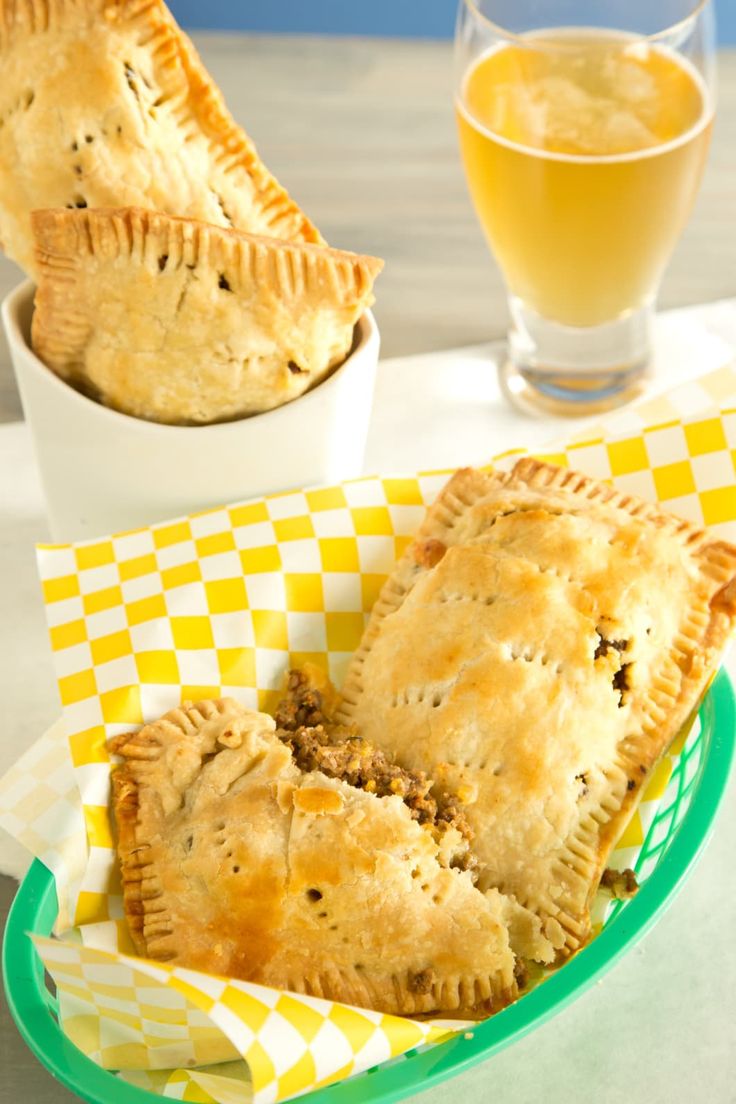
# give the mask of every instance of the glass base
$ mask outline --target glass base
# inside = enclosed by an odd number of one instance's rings
[[[641,395],[647,385],[651,351],[650,339],[653,303],[602,326],[579,328],[560,325],[540,317],[515,296],[510,298],[512,325],[509,335],[507,360],[499,367],[499,381],[504,394],[513,405],[528,413],[543,413],[569,417],[592,415],[618,407]]]

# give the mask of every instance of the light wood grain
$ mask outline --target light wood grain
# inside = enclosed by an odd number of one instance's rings
[[[404,355],[483,341],[503,334],[507,317],[502,280],[489,255],[468,200],[458,155],[452,106],[451,47],[449,43],[356,39],[200,34],[194,37],[208,67],[220,84],[231,110],[252,136],[267,163],[335,245],[385,257],[387,264],[377,286],[377,310],[384,356]],[[660,301],[664,308],[736,295],[736,221],[733,216],[736,181],[736,50],[722,52],[720,60],[720,105],[711,156],[697,208],[667,273]],[[0,422],[19,418],[20,408],[4,341],[0,351]],[[14,265],[0,258],[0,295],[4,295],[20,277]]]

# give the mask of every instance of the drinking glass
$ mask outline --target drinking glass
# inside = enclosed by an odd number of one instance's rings
[[[565,414],[587,414],[622,404],[641,391],[650,361],[652,319],[661,277],[692,208],[701,179],[712,130],[715,93],[714,16],[708,0],[498,0],[461,0],[456,31],[456,108],[462,156],[474,207],[507,284],[511,319],[506,361],[498,369],[506,396],[523,408]]]

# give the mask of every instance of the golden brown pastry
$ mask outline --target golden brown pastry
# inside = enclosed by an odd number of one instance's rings
[[[301,668],[289,671],[283,696],[275,713],[278,737],[291,749],[297,766],[306,771],[316,770],[382,796],[397,793],[419,824],[428,824],[436,834],[452,828],[470,845],[459,847],[452,859],[453,868],[471,871],[474,884],[478,879],[478,861],[473,848],[474,833],[466,814],[466,804],[474,800],[475,788],[461,785],[456,793],[436,783],[424,769],[410,770],[397,764],[390,755],[361,736],[355,725],[334,720],[340,711],[341,698],[323,671],[311,663],[305,663]],[[507,925],[512,949],[518,957],[516,966],[524,972],[528,960],[548,964],[555,960],[556,946],[544,930],[540,918],[522,905],[510,894],[502,897],[504,921]],[[558,946],[562,935],[559,927],[552,924],[551,933]]]
[[[383,590],[347,676],[339,717],[411,769],[430,769],[444,786],[474,794],[464,812],[475,834],[472,846],[481,865],[479,885],[511,894],[541,918],[550,941],[562,945],[562,958],[590,938],[589,908],[610,851],[637,802],[655,764],[698,705],[736,620],[736,549],[688,523],[579,474],[525,458],[508,474],[461,470],[450,480]]]
[[[0,238],[7,254],[31,274],[36,274],[29,214],[38,208],[139,206],[299,242],[322,242],[318,231],[261,162],[250,139],[230,116],[221,94],[202,65],[189,39],[182,33],[161,0],[0,0],[0,57],[3,77],[0,87]]]
[[[382,261],[313,245],[283,241],[137,209],[108,210],[34,211],[38,282],[32,329],[33,347],[42,360],[61,377],[119,411],[155,421],[185,424],[219,421],[265,411],[293,399],[321,381],[350,351],[356,321],[372,302],[372,283],[382,266]]]
[[[470,874],[451,865],[468,845],[452,826],[441,831],[418,824],[400,795],[381,797],[317,770],[300,770],[289,747],[277,737],[273,719],[227,699],[186,704],[134,734],[115,738],[111,746],[125,761],[113,771],[113,796],[126,916],[136,948],[142,956],[393,1013],[441,1013],[476,1017],[497,1010],[518,994],[507,930],[509,905],[495,889],[483,894],[474,887]]]

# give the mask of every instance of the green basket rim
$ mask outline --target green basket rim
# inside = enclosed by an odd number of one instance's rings
[[[720,671],[699,708],[705,748],[702,763],[689,806],[667,850],[635,898],[626,905],[594,940],[561,969],[523,998],[494,1017],[473,1027],[470,1039],[461,1034],[443,1045],[419,1050],[397,1062],[391,1062],[306,1095],[311,1104],[359,1104],[370,1101],[391,1104],[414,1092],[426,1089],[479,1063],[539,1026],[583,993],[649,930],[688,876],[707,842],[724,795],[736,747],[736,695],[725,671]],[[92,1104],[142,1104],[162,1097],[127,1083],[93,1063],[66,1038],[51,1014],[43,968],[28,933],[49,933],[58,910],[53,874],[36,859],[21,885],[9,912],[3,945],[2,968],[8,1006],[23,1039],[34,1054],[59,1082]]]

